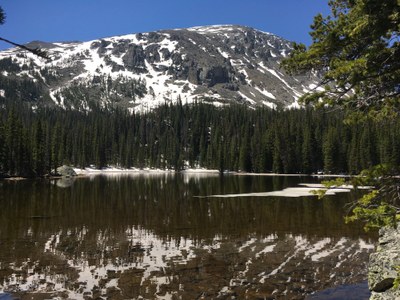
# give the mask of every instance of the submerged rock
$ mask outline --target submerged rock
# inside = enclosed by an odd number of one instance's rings
[[[396,267],[400,266],[400,227],[396,229],[392,228],[382,228],[379,232],[379,243],[375,252],[370,255],[368,278],[369,287],[372,292],[371,299],[375,300],[396,299],[400,299],[400,289],[394,289],[393,285],[396,278],[398,276]]]
[[[77,175],[73,168],[69,166],[64,165],[62,166],[57,168],[57,174],[64,177],[70,177],[77,176]]]

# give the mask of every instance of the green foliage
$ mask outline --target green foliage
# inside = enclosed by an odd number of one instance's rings
[[[326,189],[313,190],[312,193],[318,196],[319,199],[322,199],[326,194],[329,189],[332,189],[339,188],[346,185],[347,184],[345,179],[341,177],[340,177],[333,180],[324,181],[320,182],[325,186]]]
[[[400,38],[399,34],[400,14],[400,6],[398,0],[359,0],[355,1],[341,0],[331,0],[329,4],[331,8],[331,15],[325,17],[317,14],[311,27],[312,45],[307,49],[304,45],[296,44],[290,58],[285,61],[283,65],[289,72],[296,73],[306,72],[313,70],[322,74],[323,78],[320,85],[325,91],[311,92],[303,96],[302,100],[306,103],[312,103],[322,106],[327,105],[345,108],[352,118],[369,117],[379,118],[398,115],[400,107],[400,59]]]
[[[322,75],[320,86],[324,90],[312,91],[303,96],[301,100],[305,103],[310,103],[320,107],[340,108],[346,112],[346,124],[354,127],[351,138],[347,140],[347,170],[354,174],[357,170],[366,169],[351,182],[355,186],[369,185],[374,188],[358,200],[351,209],[351,215],[346,218],[347,221],[364,220],[366,229],[384,226],[396,226],[399,219],[400,202],[399,165],[399,141],[392,138],[396,129],[390,125],[399,120],[400,101],[400,2],[396,0],[358,0],[354,1],[344,0],[330,0],[331,15],[324,17],[319,14],[314,19],[311,29],[312,45],[308,48],[301,44],[295,44],[291,56],[283,62],[284,67],[291,73],[315,71]],[[341,150],[333,132],[325,137],[323,151],[325,171],[332,169],[337,159],[336,153]],[[385,136],[381,137],[369,127],[368,119],[385,120]],[[360,136],[358,124],[365,124]],[[388,153],[381,151],[384,147],[393,149]],[[328,183],[327,188],[337,183]],[[322,196],[326,193],[321,191],[318,195]],[[378,148],[370,146],[377,143]]]
[[[383,226],[387,226],[396,227],[400,219],[400,178],[395,174],[399,174],[397,168],[387,164],[380,164],[364,170],[358,176],[354,177],[347,181],[343,179],[339,179],[323,182],[327,190],[320,191],[316,191],[319,197],[323,197],[328,189],[334,188],[341,185],[352,185],[357,189],[363,187],[370,190],[357,200],[350,209],[349,215],[345,217],[346,222],[361,221],[365,224],[364,229],[367,231],[374,228],[379,228]]]
[[[331,188],[335,188],[346,185],[346,180],[343,178],[340,177],[333,180],[326,181],[322,181],[322,183],[325,187],[329,189]]]

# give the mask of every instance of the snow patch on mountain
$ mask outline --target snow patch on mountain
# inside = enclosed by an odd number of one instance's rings
[[[31,53],[15,48],[0,52],[0,60],[10,65],[0,75],[15,80],[29,80],[36,84],[57,105],[64,108],[84,109],[91,106],[90,102],[105,107],[109,104],[123,106],[131,111],[144,112],[166,103],[176,103],[179,99],[184,103],[192,103],[196,101],[206,101],[218,106],[234,103],[241,103],[250,107],[265,106],[272,108],[285,108],[298,107],[297,99],[312,89],[320,90],[318,74],[312,73],[294,77],[284,73],[279,63],[292,49],[291,43],[273,34],[242,26],[226,25],[212,25],[185,29],[165,30],[155,32],[130,34],[84,42],[60,43],[43,43],[50,59],[46,60]],[[4,97],[9,95],[9,87],[2,87]]]

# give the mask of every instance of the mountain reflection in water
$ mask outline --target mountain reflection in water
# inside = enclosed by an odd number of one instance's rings
[[[279,299],[303,299],[307,294],[341,285],[365,281],[368,256],[377,237],[365,234],[359,224],[344,224],[345,205],[354,197],[354,193],[342,193],[319,201],[314,197],[288,198],[274,197],[198,198],[196,196],[265,192],[296,186],[301,183],[316,183],[315,179],[302,177],[202,176],[164,175],[78,178],[68,185],[43,180],[0,183],[0,293],[7,292],[19,297],[39,299],[55,297],[77,299],[102,297],[112,299],[195,299],[202,296],[206,299],[246,298],[253,299],[268,297]]]

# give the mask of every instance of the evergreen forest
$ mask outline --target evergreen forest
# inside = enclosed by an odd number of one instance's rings
[[[34,177],[52,174],[58,166],[65,164],[81,167],[93,166],[100,168],[112,165],[127,168],[155,168],[179,170],[189,167],[199,167],[229,171],[294,173],[310,174],[318,172],[342,174],[357,174],[362,170],[381,163],[400,164],[400,119],[377,121],[369,120],[353,124],[343,122],[344,114],[337,111],[307,109],[276,111],[265,108],[250,109],[242,105],[233,105],[220,108],[205,103],[165,105],[145,114],[131,114],[126,111],[95,108],[88,112],[47,108],[32,109],[30,105],[21,103],[4,105],[0,109],[0,175],[5,176],[15,176]]]

